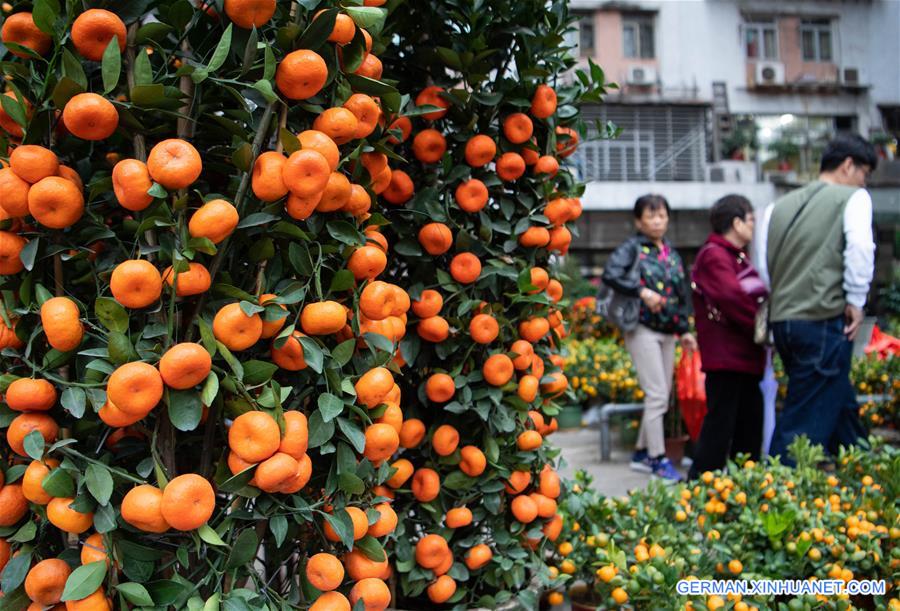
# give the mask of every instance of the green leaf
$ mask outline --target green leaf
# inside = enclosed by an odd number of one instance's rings
[[[181,431],[191,431],[195,429],[200,422],[203,409],[199,393],[195,390],[169,390],[167,394],[169,419],[174,427]]]
[[[310,415],[308,422],[309,435],[308,438],[308,448],[316,448],[322,446],[332,438],[335,430],[335,426],[333,421],[325,421],[321,412],[317,410]]]
[[[317,342],[308,336],[303,335],[299,338],[303,351],[304,360],[307,364],[314,372],[319,373],[323,372],[323,366],[324,358],[322,350]]]
[[[352,550],[354,541],[354,533],[353,524],[350,515],[344,508],[335,510],[335,514],[324,514],[325,520],[330,524],[342,543],[346,546],[348,550]]]
[[[15,532],[15,534],[7,538],[7,542],[26,543],[33,540],[35,537],[37,529],[34,521],[27,522]]]
[[[63,392],[61,396],[61,404],[74,418],[79,419],[84,415],[86,404],[86,395],[84,390],[78,387],[68,387]]]
[[[335,363],[340,367],[342,367],[348,363],[352,358],[356,348],[356,339],[349,339],[336,346],[332,352],[332,357]]]
[[[377,36],[383,28],[387,14],[387,10],[382,8],[374,7],[359,7],[349,6],[344,9],[351,17],[358,26],[366,30],[373,36]]]
[[[42,487],[46,493],[54,497],[68,498],[74,496],[75,492],[75,484],[72,478],[67,471],[61,468],[56,468],[51,470],[49,474],[45,476],[41,484]]]
[[[111,331],[126,332],[129,326],[129,318],[125,308],[113,299],[108,297],[98,297],[95,302],[94,309],[96,315],[98,319],[104,327]]]
[[[125,334],[117,331],[111,331],[108,337],[108,352],[110,359],[117,365],[121,365],[134,360],[138,360],[139,358],[131,342]]]
[[[277,100],[278,96],[273,89],[271,81],[267,79],[260,79],[251,86],[262,95],[267,102],[271,103]]]
[[[258,51],[259,34],[255,26],[250,30],[251,31],[246,43],[242,60],[240,75],[243,76],[253,67]]]
[[[60,13],[60,6],[58,0],[35,0],[32,12],[32,18],[36,26],[45,33],[51,36],[55,36],[55,22]]]
[[[232,162],[235,166],[235,167],[244,172],[249,172],[251,168],[252,158],[252,147],[250,143],[245,142],[235,149],[231,157]]]
[[[288,525],[286,516],[280,515],[276,515],[269,519],[268,526],[273,535],[276,547],[280,547],[286,538]]]
[[[342,58],[343,72],[348,73],[353,73],[360,68],[367,52],[366,47],[366,40],[363,32],[363,28],[356,28],[353,38],[349,44],[345,45],[342,49]]]
[[[197,531],[200,538],[209,545],[218,546],[226,546],[226,543],[221,538],[216,531],[207,524],[203,524]]]
[[[80,600],[94,593],[102,584],[107,572],[107,562],[102,560],[80,566],[71,573],[68,578],[65,585],[61,601]]]
[[[38,237],[27,242],[20,252],[19,257],[23,264],[26,270],[30,271],[33,269],[37,254],[40,242]],[[8,100],[9,96],[2,96],[2,100]]]
[[[234,475],[223,482],[218,486],[218,490],[227,493],[236,493],[246,486],[253,477],[257,466],[254,465]]]
[[[316,401],[322,416],[323,422],[329,422],[338,416],[343,412],[344,406],[343,401],[338,397],[330,393],[322,393]]]
[[[153,75],[152,66],[150,62],[149,57],[145,52],[138,52],[136,55],[134,65],[134,77],[136,86],[145,85],[149,85],[153,83]]]
[[[345,269],[337,271],[333,277],[329,289],[330,292],[342,292],[350,289],[354,286],[355,280],[352,271]]]
[[[0,576],[0,589],[5,592],[11,593],[23,583],[30,568],[32,557],[31,551],[25,551],[9,560]]]
[[[233,27],[229,24],[218,43],[211,59],[207,67],[208,71],[212,73],[218,70],[225,62],[228,56],[231,44]]]
[[[368,94],[376,96],[383,96],[387,94],[394,94],[398,93],[396,88],[380,81],[354,74],[345,74],[346,77],[354,91]]]
[[[217,342],[212,331],[211,325],[204,318],[200,317],[198,319],[198,324],[200,331],[201,341],[208,352],[213,356],[215,356],[217,351]]]
[[[36,430],[32,430],[24,437],[23,444],[26,454],[34,460],[40,460],[43,455],[45,445],[45,441],[40,431]]]
[[[365,491],[365,484],[363,480],[354,473],[349,471],[347,472],[343,472],[338,475],[338,484],[340,489],[348,494],[359,495]]]
[[[85,474],[85,482],[89,492],[102,505],[107,505],[112,494],[114,485],[112,477],[108,469],[95,463],[88,464]]]
[[[355,543],[356,547],[362,550],[365,555],[370,559],[377,562],[385,560],[386,554],[381,544],[372,536],[367,535]]]
[[[359,231],[355,225],[347,221],[329,221],[326,226],[329,234],[338,241],[350,245],[366,245],[366,239],[364,235]]]
[[[83,63],[81,59],[75,56],[75,54],[67,48],[63,48],[62,61],[62,75],[77,84],[79,91],[84,91],[87,89],[88,81],[83,67]],[[62,107],[54,97],[54,103],[60,108]]]
[[[297,48],[308,49],[316,49],[326,42],[334,27],[339,11],[336,7],[324,11],[314,18],[300,37],[296,45]]]
[[[168,198],[168,191],[161,184],[154,182],[151,186],[146,193],[156,198]]]
[[[112,92],[118,84],[121,73],[121,54],[118,43],[118,38],[113,36],[103,54],[101,68],[102,78],[105,94]]]
[[[0,104],[5,112],[19,125],[24,128],[27,127],[27,117],[24,106],[19,101],[16,97],[4,95],[0,100]]]
[[[253,560],[256,555],[259,544],[258,538],[253,528],[247,528],[239,534],[234,544],[225,566],[226,570],[236,568],[244,565]]]
[[[237,228],[239,229],[263,225],[273,220],[277,220],[279,217],[272,214],[261,212],[257,212],[246,216],[238,223]]]
[[[245,384],[252,386],[256,386],[264,383],[271,379],[271,378],[278,369],[278,366],[272,363],[259,360],[251,360],[243,363],[244,374],[243,380]]]
[[[201,403],[206,406],[210,406],[219,392],[219,380],[215,372],[210,372],[201,390]]]
[[[129,602],[137,606],[148,607],[155,605],[149,593],[142,584],[133,582],[117,584],[116,588]]]
[[[362,453],[365,448],[366,440],[365,433],[360,429],[358,425],[345,418],[338,417],[337,422],[338,426],[358,453]]]
[[[62,109],[70,99],[76,95],[85,91],[85,87],[81,85],[68,76],[64,76],[56,84],[51,95],[52,102],[58,109]]]

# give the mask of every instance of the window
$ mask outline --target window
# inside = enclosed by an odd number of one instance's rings
[[[744,44],[747,59],[756,59],[773,60],[778,58],[777,35],[776,27],[774,21],[757,21],[745,23],[743,27],[744,33]]]
[[[580,14],[578,19],[579,39],[579,55],[583,57],[594,55],[594,16],[590,13]]]
[[[623,30],[624,56],[628,58],[642,58],[646,59],[655,57],[654,27],[652,17],[625,17],[623,20]]]
[[[801,21],[801,29],[800,27],[802,54],[804,61],[819,62],[831,62],[833,59],[831,21],[827,19],[809,19]]]

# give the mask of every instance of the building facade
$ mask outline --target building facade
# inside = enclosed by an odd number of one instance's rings
[[[584,67],[590,58],[604,69],[607,81],[619,84],[602,105],[583,110],[587,121],[613,122],[623,129],[619,139],[585,141],[574,158],[580,175],[588,184],[583,200],[585,212],[573,249],[591,276],[631,222],[625,212],[642,193],[657,192],[666,196],[676,211],[676,243],[685,248],[699,245],[706,233],[706,210],[722,194],[737,192],[746,195],[756,207],[765,206],[784,190],[816,176],[823,144],[840,131],[857,131],[882,146],[885,156],[892,156],[892,143],[900,131],[900,2],[893,0],[639,0],[625,2],[572,0],[570,7],[579,19],[569,41]],[[894,190],[875,198],[890,212],[900,205]]]

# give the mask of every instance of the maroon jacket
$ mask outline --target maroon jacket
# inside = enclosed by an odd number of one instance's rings
[[[765,367],[765,350],[753,341],[755,315],[759,306],[757,298],[747,295],[742,289],[738,279],[738,273],[755,273],[746,253],[717,234],[711,234],[698,255],[692,270],[693,298],[697,335],[704,371],[730,371],[762,375]]]

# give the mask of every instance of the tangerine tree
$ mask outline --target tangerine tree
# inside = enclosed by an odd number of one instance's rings
[[[571,235],[564,225],[580,214],[579,187],[561,163],[577,144],[578,101],[599,98],[603,83],[599,69],[564,88],[554,79],[572,63],[559,47],[570,20],[564,5],[496,1],[476,7],[448,3],[427,9],[371,0],[364,3],[152,0],[85,3],[39,0],[10,7],[0,30],[7,91],[0,97],[4,158],[0,175],[0,274],[4,459],[0,480],[0,604],[4,608],[100,609],[142,607],[338,610],[422,605],[421,599],[460,606],[529,599],[528,582],[551,578],[541,562],[542,543],[560,533],[555,452],[543,443],[566,382],[553,348],[563,331],[561,286],[547,263],[550,252],[565,253]]]

